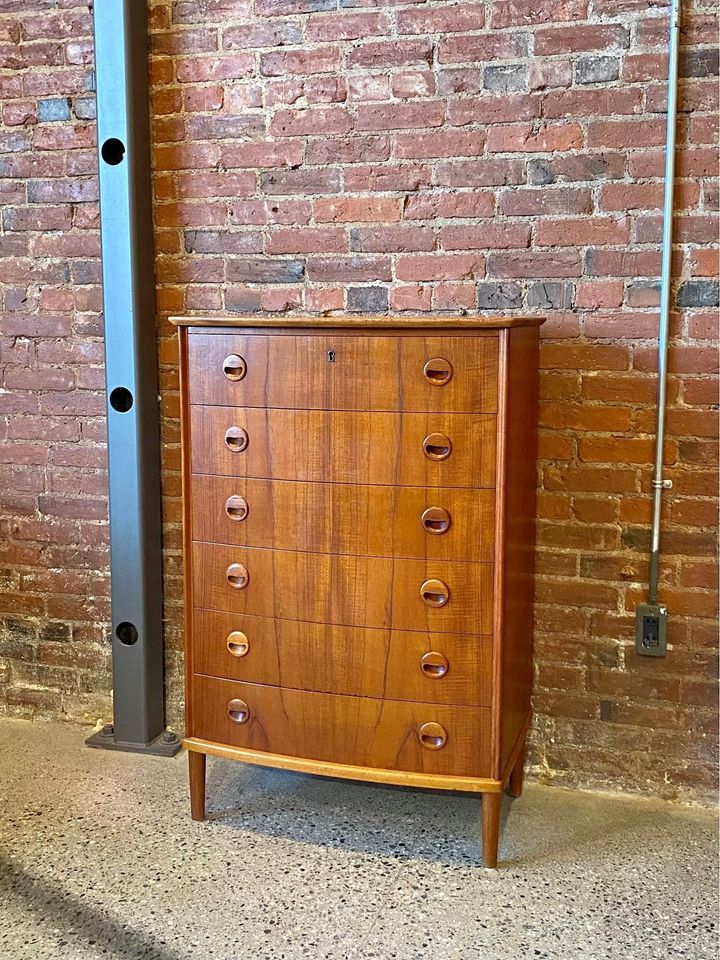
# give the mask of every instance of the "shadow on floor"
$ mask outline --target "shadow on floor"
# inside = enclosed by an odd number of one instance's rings
[[[481,796],[474,793],[446,792],[328,778],[218,760],[209,763],[207,786],[207,820],[220,826],[275,838],[383,857],[415,859],[450,866],[481,867]],[[641,845],[644,832],[656,829],[642,800],[631,808],[624,802],[621,816],[608,796],[554,793],[550,797],[534,794],[532,801],[503,796],[500,833],[500,860],[502,866],[527,866],[535,862],[575,860],[579,850],[602,843],[605,850],[612,849],[612,837],[631,836]],[[525,802],[532,804],[532,829],[524,816],[514,816],[516,803],[520,813]],[[542,832],[537,830],[538,819],[545,824]]]
[[[207,783],[207,820],[218,825],[271,837],[381,857],[412,858],[456,866],[481,866],[481,795],[474,793],[450,792],[353,781],[290,772],[215,760],[209,764]],[[504,795],[501,813],[501,839],[506,829],[515,801]]]
[[[44,925],[58,928],[58,956],[70,956],[71,944],[101,950],[105,948],[111,956],[125,960],[186,960],[184,956],[124,922],[103,913],[61,887],[47,882],[23,869],[0,851],[0,903],[13,901],[22,912],[29,911]],[[18,929],[18,938],[23,935]]]

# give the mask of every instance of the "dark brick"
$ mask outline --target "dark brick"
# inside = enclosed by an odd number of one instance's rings
[[[99,258],[97,261],[77,261],[72,265],[70,273],[72,280],[78,285],[101,284],[101,266]]]
[[[620,62],[618,58],[614,57],[599,56],[582,58],[574,64],[575,82],[582,85],[613,82],[619,78]]]
[[[227,276],[229,280],[259,283],[290,283],[302,281],[305,273],[305,265],[303,260],[275,259],[264,257],[256,259],[229,260],[227,266]]]
[[[73,110],[77,119],[88,120],[92,120],[96,118],[96,102],[95,98],[77,98],[73,104]]]
[[[41,642],[66,642],[70,640],[71,634],[71,630],[69,624],[57,621],[51,621],[44,625],[40,631],[40,638]]]
[[[52,122],[65,121],[70,119],[70,102],[68,98],[55,98],[53,99],[40,99],[37,103],[37,108],[38,120],[41,122]]]
[[[517,64],[519,65],[493,65],[484,67],[484,86],[487,90],[499,92],[521,91],[527,88],[528,74],[528,66]]]
[[[2,624],[8,635],[19,641],[29,641],[35,639],[36,635],[36,628],[33,624],[13,619],[8,617]]]
[[[383,313],[387,312],[388,306],[388,290],[384,287],[349,287],[347,294],[347,306],[349,311],[365,313]]]
[[[9,634],[4,634],[0,631],[0,657],[20,661],[25,665],[32,663],[36,660],[36,646],[33,644],[25,643]]]
[[[573,302],[575,289],[574,284],[555,281],[548,282],[537,282],[529,284],[527,295],[527,304],[529,309],[571,309]]]
[[[614,722],[616,717],[616,706],[615,702],[600,700],[600,720],[607,722]]]
[[[683,283],[678,290],[677,303],[678,307],[717,307],[720,303],[720,287],[717,280],[691,280]]]
[[[224,297],[226,310],[235,313],[251,313],[258,312],[261,308],[260,291],[255,289],[251,289],[240,287],[231,287],[226,290]]]
[[[556,175],[554,171],[550,160],[536,159],[531,159],[528,163],[527,171],[528,181],[530,184],[541,185],[547,185],[554,182]]]
[[[685,49],[680,52],[679,73],[682,78],[699,78],[717,76],[720,71],[720,49],[716,46],[707,48],[695,49]]]
[[[522,287],[515,283],[501,283],[483,282],[478,284],[477,289],[478,308],[490,310],[505,309],[516,309],[522,307],[523,297]]]

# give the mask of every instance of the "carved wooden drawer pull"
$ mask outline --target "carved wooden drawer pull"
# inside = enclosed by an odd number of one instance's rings
[[[249,719],[250,715],[248,705],[241,699],[233,699],[228,703],[227,712],[230,719],[234,722],[240,724],[245,724]]]
[[[448,586],[441,581],[434,579],[429,579],[423,583],[420,589],[420,594],[422,599],[428,606],[437,608],[443,606],[448,602],[450,594]]]
[[[427,749],[435,751],[443,748],[447,742],[447,732],[443,726],[436,722],[427,722],[419,728],[418,735],[421,745]]]
[[[421,669],[425,676],[431,679],[439,679],[443,677],[447,674],[449,667],[449,663],[447,657],[442,653],[435,651],[429,651],[422,656],[421,661]]]
[[[247,637],[242,631],[232,631],[228,636],[226,640],[226,646],[231,655],[239,658],[245,656],[249,650],[249,642]]]
[[[249,584],[249,574],[246,568],[241,563],[233,563],[227,568],[226,577],[229,584],[236,589],[244,589]]]
[[[248,435],[244,428],[232,426],[225,432],[224,442],[226,446],[231,452],[236,453],[242,452],[247,448],[249,441]]]
[[[428,382],[434,385],[445,385],[451,380],[453,373],[453,368],[449,361],[442,358],[435,358],[428,361],[425,365],[423,371],[425,377]]]
[[[247,368],[246,361],[240,356],[236,354],[231,354],[224,359],[223,364],[223,374],[229,380],[234,382],[242,380],[245,376],[247,372]]]
[[[225,510],[228,517],[232,520],[238,522],[243,521],[247,518],[249,510],[248,504],[244,497],[237,495],[232,495],[227,500],[225,506]]]
[[[423,452],[427,458],[436,461],[441,461],[449,457],[452,449],[452,445],[450,439],[442,433],[437,432],[426,436],[423,442]]]
[[[451,524],[451,517],[449,513],[446,509],[439,507],[429,507],[423,513],[421,517],[421,523],[426,532],[433,535],[441,535],[447,532]]]

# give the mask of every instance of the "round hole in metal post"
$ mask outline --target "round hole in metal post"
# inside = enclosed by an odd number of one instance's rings
[[[124,143],[117,138],[109,138],[102,143],[101,152],[101,157],[107,164],[112,166],[120,164],[124,158],[126,149]]]
[[[118,412],[123,413],[127,412],[132,408],[134,400],[131,392],[126,387],[116,387],[111,391],[109,400],[111,407]]]
[[[115,632],[117,638],[123,645],[130,646],[134,645],[138,639],[138,631],[134,624],[130,622],[124,621],[117,625]]]

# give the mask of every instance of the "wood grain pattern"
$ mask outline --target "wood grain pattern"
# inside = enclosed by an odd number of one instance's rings
[[[206,757],[203,753],[190,752],[188,757],[189,769],[189,778],[191,809],[191,818],[196,821],[205,821],[205,796],[206,774]]]
[[[462,775],[435,774],[427,772],[418,773],[396,769],[385,769],[315,760],[302,757],[261,752],[195,737],[185,737],[181,745],[189,751],[202,753],[208,756],[260,766],[276,768],[314,775],[418,788],[481,793],[501,792],[504,784],[491,778]]]
[[[291,552],[200,543],[193,545],[194,595],[198,607],[267,617],[352,626],[363,626],[448,633],[485,634],[492,630],[492,594],[493,568],[491,564],[444,561],[400,560]],[[450,600],[441,607],[429,607],[420,596],[422,583],[435,576],[449,586]],[[233,563],[240,563],[248,570],[249,584],[243,589],[234,589],[226,580],[226,569]]]
[[[193,624],[193,655],[196,672],[213,676],[303,690],[398,700],[473,705],[489,705],[491,701],[491,637],[340,626],[195,610]],[[437,679],[423,672],[421,661],[431,650],[447,658],[447,674]],[[227,647],[227,638],[237,632],[244,634],[247,652],[243,643],[232,647],[241,656],[233,655]]]
[[[169,318],[172,324],[182,327],[207,327],[210,333],[214,327],[220,332],[227,328],[248,328],[288,330],[305,329],[348,329],[354,332],[369,332],[372,336],[376,330],[452,330],[457,331],[466,330],[476,336],[478,331],[527,326],[538,326],[545,322],[545,318],[528,316],[498,316],[494,315],[462,316],[455,315],[445,316],[434,315],[402,316],[373,315],[313,316],[284,315],[279,316],[248,315],[178,316]]]
[[[499,752],[493,774],[500,778],[527,720],[531,708],[534,586],[534,549],[535,541],[538,378],[537,379],[539,340],[537,328],[505,332],[507,356],[505,366],[507,401],[504,450],[505,466],[503,528],[497,532],[496,544],[503,552],[502,564],[503,572],[501,621],[496,626],[496,644],[500,653],[500,673],[496,677],[496,695],[500,711]]]
[[[266,336],[237,333],[225,335],[196,335],[189,339],[190,403],[252,407],[373,411],[466,411],[494,413],[496,409],[498,336],[479,336],[472,338],[373,337],[293,336]],[[430,384],[423,371],[428,360],[439,357],[449,361],[453,376],[443,385]],[[243,359],[246,371],[241,379],[229,380],[223,373],[224,359],[231,356]],[[229,374],[238,376],[234,368]]]
[[[489,868],[497,867],[500,819],[502,794],[496,793],[488,793],[483,795],[482,802],[482,852],[484,865]]]
[[[324,775],[483,793],[484,860],[496,865],[501,789],[521,790],[525,738],[530,720],[538,336],[538,318],[236,317],[180,319],[185,561],[187,747],[203,759],[208,754]],[[190,763],[193,816],[205,807],[200,760]]]
[[[202,475],[192,477],[192,530],[194,540],[280,549],[370,556],[492,561],[494,552],[494,491],[486,490],[377,486],[263,480]],[[427,532],[423,525],[423,516],[432,506],[446,511],[449,516],[431,514],[425,519],[428,524],[449,524],[447,531],[439,535]]]
[[[192,471],[198,473],[267,479],[412,486],[491,488],[495,485],[496,418],[491,415],[374,413],[307,411],[209,406],[193,406],[191,410],[192,432]],[[423,439],[432,432],[442,432],[452,440],[452,453],[446,460],[431,461],[422,452]],[[243,452],[233,452],[224,445],[225,433],[233,426],[245,429],[250,440]]]
[[[191,690],[196,706],[196,716],[190,736],[269,753],[299,755],[310,759],[379,768],[452,775],[487,776],[489,769],[489,712],[486,708],[423,704],[306,692],[195,675]],[[418,736],[419,727],[428,722],[441,724],[447,731],[447,743],[441,750],[431,750],[423,747]],[[248,705],[249,719],[240,725],[228,717],[228,703],[237,697]]]

